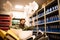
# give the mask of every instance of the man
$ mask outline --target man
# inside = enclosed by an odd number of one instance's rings
[[[23,29],[27,26],[25,24],[26,20],[22,18],[21,20],[20,18],[20,21],[19,28]]]
[[[20,19],[20,24],[19,25],[15,25],[14,28],[17,29],[28,30],[32,30],[33,28],[34,27],[29,27],[25,25],[26,20],[23,18]],[[12,27],[11,26],[11,28],[12,28]]]

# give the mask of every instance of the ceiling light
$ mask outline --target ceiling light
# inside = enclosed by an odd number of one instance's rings
[[[19,9],[17,10],[23,9],[23,6],[21,5],[15,5],[15,9]]]

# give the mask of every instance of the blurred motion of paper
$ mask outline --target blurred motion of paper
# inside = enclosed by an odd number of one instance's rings
[[[31,31],[23,31],[19,34],[19,38],[23,40],[26,39],[30,38],[31,37],[33,32]]]
[[[28,30],[30,31],[24,31],[21,29],[10,29],[22,40],[23,40],[27,39],[31,37],[33,33],[33,31]]]

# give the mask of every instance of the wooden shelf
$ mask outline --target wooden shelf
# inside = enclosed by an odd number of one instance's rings
[[[45,32],[47,33],[58,34],[60,34],[60,32]]]
[[[46,33],[56,34],[60,34],[60,32],[49,32],[47,31]],[[34,32],[37,32],[37,30],[34,30]],[[44,32],[43,30],[42,32]]]
[[[58,21],[47,22],[46,24],[54,23],[59,22],[60,22],[60,20],[56,20]]]
[[[47,8],[51,7],[55,5],[59,5],[58,4],[57,0],[53,0],[50,2],[46,4],[48,5],[44,6]]]
[[[53,0],[46,5],[47,6],[48,6],[56,0]]]
[[[44,8],[40,8],[42,9],[37,10],[37,12],[44,10]]]
[[[57,9],[53,11],[46,14],[44,15],[49,15],[59,10]]]
[[[40,23],[42,24],[37,24],[40,25],[44,25],[44,23]]]
[[[43,17],[45,16],[43,15],[39,17],[37,18],[39,19]]]

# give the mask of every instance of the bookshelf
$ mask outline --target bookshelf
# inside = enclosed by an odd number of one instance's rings
[[[11,24],[11,16],[7,14],[0,14],[0,29],[4,30],[8,30]]]
[[[37,22],[37,27],[38,27],[38,30],[42,30],[42,31],[45,31],[47,35],[48,34],[49,37],[50,35],[52,36],[51,34],[55,35],[55,36],[60,35],[60,0],[52,0],[51,2],[47,3],[43,8],[40,9],[36,13],[34,13],[34,15],[32,15],[33,16],[35,15],[36,18],[37,18],[37,21],[36,22]],[[33,18],[33,17],[30,17]],[[56,33],[54,34],[54,33]],[[36,14],[36,15],[35,14]],[[36,17],[37,16],[37,17]],[[36,26],[35,27],[36,27]],[[56,34],[56,35],[55,34]],[[60,36],[59,36],[60,37]],[[51,37],[50,38],[51,38]],[[58,39],[58,38],[57,39]],[[52,39],[51,40],[52,40]]]

